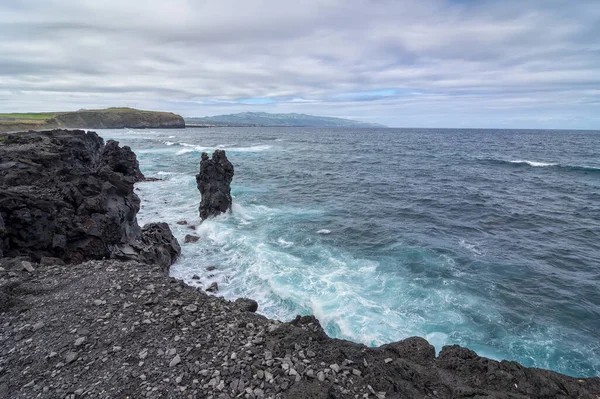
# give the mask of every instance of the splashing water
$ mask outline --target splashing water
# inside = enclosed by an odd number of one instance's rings
[[[100,131],[101,136],[121,141],[136,151],[143,173],[162,180],[137,184],[142,203],[139,222],[167,221],[180,241],[193,230],[175,223],[182,219],[197,227],[198,243],[183,244],[182,258],[171,270],[171,274],[203,289],[218,281],[220,294],[228,298],[249,297],[258,301],[261,314],[286,321],[298,314],[315,314],[330,335],[374,346],[416,335],[426,337],[439,351],[444,344],[461,344],[491,358],[516,360],[527,366],[547,368],[577,376],[600,376],[600,230],[600,180],[595,172],[600,169],[598,132],[471,131],[449,130],[358,130],[271,128],[217,128],[213,129]],[[194,180],[199,166],[199,152],[223,148],[237,171],[232,186],[233,212],[199,224],[197,207],[201,199]]]

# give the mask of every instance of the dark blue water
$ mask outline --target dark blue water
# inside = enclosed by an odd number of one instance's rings
[[[201,152],[223,147],[236,168],[233,187],[234,213],[202,224],[198,232],[203,238],[198,244],[184,245],[183,258],[171,273],[195,285],[192,274],[200,274],[204,286],[217,280],[225,297],[249,296],[257,299],[264,314],[286,320],[297,314],[316,314],[330,335],[375,345],[417,335],[427,338],[439,349],[445,344],[461,344],[492,358],[516,360],[527,366],[536,366],[578,376],[600,376],[600,132],[485,130],[419,130],[399,129],[365,130],[281,128],[218,128],[159,131],[103,131],[102,136],[118,138],[136,151],[145,174],[165,178],[164,182],[139,184],[144,206],[141,217],[144,221],[160,219],[173,223],[181,219],[196,220],[199,197],[194,180]],[[189,232],[185,227],[173,226],[180,239]],[[217,265],[217,272],[205,272],[206,265]]]

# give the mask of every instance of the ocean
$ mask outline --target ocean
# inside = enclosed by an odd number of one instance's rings
[[[136,151],[143,174],[163,180],[136,184],[142,204],[138,222],[167,221],[182,245],[182,257],[171,269],[171,275],[203,289],[217,281],[220,295],[230,299],[248,297],[258,301],[260,314],[287,322],[297,315],[315,314],[330,336],[376,346],[412,336],[423,336],[439,350],[445,345],[459,344],[493,359],[506,359],[579,377],[600,376],[600,132],[570,131],[415,129],[216,128],[191,128],[179,130],[99,130],[101,137],[115,139]],[[201,153],[223,148],[236,169],[232,187],[233,212],[199,224],[198,209],[200,194],[195,185]],[[184,235],[192,233],[202,237],[197,243],[183,244]],[[196,232],[175,223],[182,219],[198,226]]]

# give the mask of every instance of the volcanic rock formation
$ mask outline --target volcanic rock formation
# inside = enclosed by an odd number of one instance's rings
[[[197,186],[201,194],[201,201],[199,209],[201,220],[227,212],[231,208],[232,200],[230,192],[230,185],[234,175],[234,170],[233,166],[226,156],[225,151],[221,150],[216,150],[210,160],[207,153],[202,153],[202,158],[200,164],[200,173],[196,176]]]
[[[110,140],[106,143],[94,132],[55,130],[53,131],[18,133],[0,135],[0,252],[7,257],[28,256],[35,260],[45,257],[55,257],[71,263],[78,263],[90,259],[115,258],[157,263],[164,267],[170,266],[180,253],[179,245],[166,224],[153,224],[140,229],[136,217],[140,207],[140,200],[133,190],[134,183],[144,179],[134,153],[127,147],[119,147],[118,142]]]

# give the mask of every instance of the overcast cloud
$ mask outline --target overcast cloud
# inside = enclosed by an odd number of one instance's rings
[[[0,7],[0,112],[70,110],[111,106],[124,106],[177,112],[185,116],[201,116],[245,111],[294,112],[345,117],[403,127],[502,127],[600,129],[600,1],[516,0],[481,1],[473,0],[215,0],[139,0],[2,0]]]

